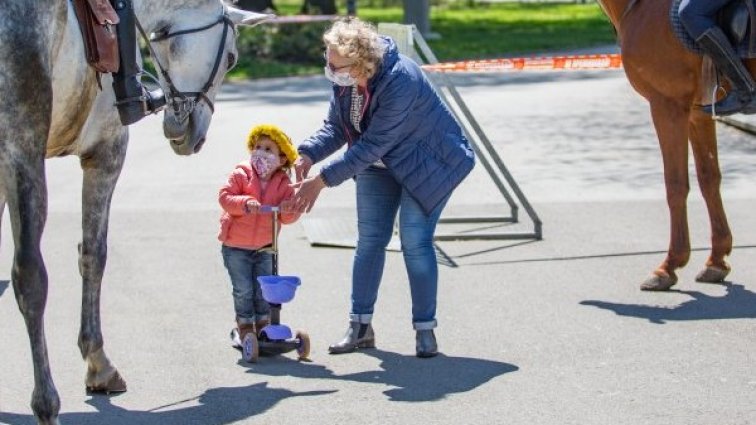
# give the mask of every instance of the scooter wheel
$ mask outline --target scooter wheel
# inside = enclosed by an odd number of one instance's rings
[[[299,360],[308,360],[310,352],[310,337],[306,332],[302,331],[297,331],[295,337],[298,341],[297,345],[296,350],[299,356],[298,357]]]
[[[256,335],[252,332],[247,334],[244,338],[242,342],[242,356],[244,361],[250,363],[256,363],[258,359],[259,355],[259,344]]]

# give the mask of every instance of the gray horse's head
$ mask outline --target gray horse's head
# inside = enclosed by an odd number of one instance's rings
[[[163,125],[164,133],[176,154],[189,155],[199,152],[204,143],[214,109],[214,99],[226,73],[235,65],[238,55],[236,47],[236,25],[254,25],[272,16],[241,10],[217,1],[209,1],[199,6],[175,9],[157,22],[150,41],[157,60],[159,79],[168,101],[164,114]]]

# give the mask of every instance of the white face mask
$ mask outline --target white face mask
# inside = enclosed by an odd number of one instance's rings
[[[336,73],[331,69],[329,65],[324,66],[324,72],[327,79],[333,83],[340,86],[353,86],[357,83],[355,78],[351,76],[349,72],[345,71]]]
[[[278,156],[273,153],[260,150],[254,150],[250,156],[250,161],[252,166],[255,170],[259,177],[263,178],[267,177],[279,167],[280,163]]]

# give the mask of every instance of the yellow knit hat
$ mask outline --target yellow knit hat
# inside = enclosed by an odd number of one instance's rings
[[[247,139],[247,146],[250,152],[251,152],[261,136],[266,136],[276,143],[280,150],[287,158],[286,164],[284,164],[284,168],[288,168],[292,166],[298,155],[297,151],[289,137],[277,126],[270,124],[263,124],[252,127]]]

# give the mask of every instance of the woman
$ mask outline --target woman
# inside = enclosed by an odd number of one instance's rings
[[[375,347],[375,340],[371,320],[385,261],[385,249],[391,237],[395,219],[398,212],[402,249],[411,289],[413,326],[416,331],[416,353],[418,357],[433,357],[438,353],[435,335],[438,270],[433,245],[433,237],[440,214],[452,192],[474,167],[474,154],[459,125],[413,60],[400,54],[391,38],[379,36],[374,27],[355,18],[337,21],[323,36],[326,49],[326,77],[333,82],[333,91],[327,119],[319,130],[298,147],[300,157],[295,163],[299,190],[293,199],[300,211],[310,211],[322,188],[336,186],[350,178],[356,178],[358,238],[353,267],[350,323],[345,338],[329,347],[329,353],[336,354],[351,352],[358,348]],[[337,151],[346,143],[349,148],[322,168],[318,175],[307,177],[311,166]]]

